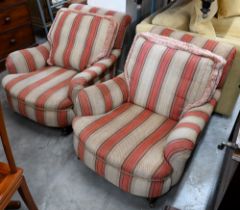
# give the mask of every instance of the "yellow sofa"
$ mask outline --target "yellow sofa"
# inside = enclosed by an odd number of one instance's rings
[[[237,53],[227,77],[222,93],[221,97],[217,106],[215,110],[216,112],[227,116],[231,115],[233,109],[240,92],[240,29],[240,16],[233,16],[235,17],[223,18],[225,19],[213,17],[210,21],[214,28],[216,34],[210,34],[206,35],[200,34],[198,35],[203,36],[210,37],[217,40],[217,41],[230,43],[234,45],[237,49]],[[193,11],[189,5],[183,4],[182,7],[178,5],[179,8],[170,8],[169,7],[170,11],[158,12],[145,19],[139,24],[137,26],[137,32],[146,32],[151,30],[158,25],[164,26],[178,30],[185,31],[196,36],[196,33],[190,32],[190,27],[189,27],[191,20],[191,12]],[[176,21],[173,21],[175,17]]]

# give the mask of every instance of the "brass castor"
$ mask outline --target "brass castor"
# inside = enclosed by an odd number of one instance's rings
[[[21,206],[21,202],[19,201],[11,201],[6,208],[6,210],[17,209],[19,209]]]
[[[148,204],[149,202],[149,207],[152,208],[154,208],[157,200],[157,198],[147,198]]]
[[[71,126],[66,127],[62,128],[61,132],[62,136],[66,136],[72,133],[73,131],[73,130]]]

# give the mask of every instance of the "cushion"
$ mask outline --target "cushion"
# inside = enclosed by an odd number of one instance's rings
[[[58,67],[48,67],[34,72],[28,73],[14,74],[8,75],[4,78],[2,82],[3,86],[6,91],[11,97],[16,98],[19,102],[19,106],[27,112],[26,105],[43,109],[52,110],[57,110],[64,109],[68,108],[72,106],[72,102],[68,97],[68,93],[69,83],[72,78],[77,72],[73,70],[69,70]]]
[[[218,37],[222,37],[229,36],[233,37],[240,38],[240,15],[239,17],[235,17],[223,18],[214,18],[212,19],[212,23],[214,27],[216,33]]]
[[[176,28],[176,29],[188,31],[189,30],[189,26],[191,15],[193,5],[191,0],[190,2],[188,2],[183,5],[173,7],[161,12],[154,17],[152,21],[152,24],[157,25],[167,26],[169,27]]]
[[[131,16],[128,15],[123,13],[110,10],[106,10],[102,8],[93,7],[88,5],[78,4],[71,4],[69,7],[69,8],[81,11],[83,12],[87,12],[100,15],[106,15],[111,17],[117,22],[119,27],[118,28],[116,39],[114,44],[114,48],[119,49],[121,49],[123,44],[125,35],[127,28],[127,27],[131,22]]]
[[[218,0],[219,4],[218,17],[221,18],[229,17],[234,16],[239,16],[240,14],[240,1],[238,0]]]
[[[48,39],[51,45],[50,55],[48,61],[49,65],[55,65],[63,67],[69,69],[75,69],[81,71],[93,63],[105,57],[110,55],[116,36],[117,24],[112,18],[108,17],[85,13],[68,9],[61,9],[57,14],[52,26],[48,35]]]
[[[73,122],[74,138],[74,145],[76,152],[80,158],[91,169],[125,191],[130,192],[136,195],[148,197],[156,197],[167,191],[171,185],[171,181],[167,177],[171,174],[172,170],[171,166],[165,161],[163,151],[166,144],[166,140],[169,133],[176,125],[176,121],[167,118],[152,112],[141,107],[130,103],[125,103],[113,111],[103,115],[83,117],[76,117]],[[166,182],[164,185],[164,179]]]
[[[216,37],[216,34],[213,26],[211,22],[211,20],[215,15],[217,13],[218,7],[217,0],[215,0],[211,5],[209,13],[208,11],[208,16],[205,18],[203,18],[201,8],[202,10],[202,0],[193,0],[194,7],[192,10],[191,18],[190,23],[190,27],[189,25],[190,31],[197,33],[214,37]]]
[[[221,79],[219,83],[218,88],[222,88],[223,86],[229,71],[234,58],[236,53],[236,48],[231,44],[226,43],[221,40],[221,41],[212,40],[205,37],[194,34],[187,33],[182,31],[177,31],[173,29],[168,28],[159,26],[152,28],[151,32],[154,33],[161,35],[170,37],[179,40],[193,44],[201,48],[211,51],[216,54],[224,58],[227,62],[223,70],[223,73]]]
[[[226,62],[223,58],[217,55],[191,44],[155,34],[147,33],[143,33],[136,36],[128,57],[125,67],[125,74],[130,90],[130,101],[136,104],[175,120],[178,120],[182,113],[193,107],[199,106],[205,103],[211,99],[221,78],[223,67]]]

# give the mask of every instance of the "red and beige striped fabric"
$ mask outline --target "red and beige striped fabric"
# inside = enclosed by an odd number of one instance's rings
[[[125,73],[104,83],[83,89],[79,92],[74,103],[74,109],[76,116],[73,121],[74,139],[74,147],[77,155],[88,167],[124,191],[143,197],[154,198],[161,196],[177,183],[183,173],[186,164],[195,146],[199,133],[203,130],[211,115],[221,94],[221,89],[215,89],[220,79],[225,60],[209,51],[201,49],[195,46],[157,35],[141,34],[136,38],[127,61]],[[206,100],[187,108],[182,114],[183,106],[203,96],[207,92]],[[165,111],[173,106],[178,112],[172,114]],[[147,103],[152,104],[156,103],[158,109],[149,107]],[[158,93],[166,95],[160,101]],[[134,97],[138,90],[139,98]],[[174,98],[169,100],[168,96]],[[212,83],[208,84],[212,79]]]
[[[227,76],[236,53],[236,49],[233,45],[226,43],[220,42],[203,37],[181,31],[177,31],[173,29],[160,26],[154,26],[151,31],[151,33],[155,33],[160,35],[169,37],[186,42],[193,44],[199,47],[210,51],[218,55],[223,57],[227,62],[223,70],[223,72],[221,80],[219,83],[218,88],[222,88]]]
[[[50,48],[50,44],[47,42],[45,43],[40,45],[36,47],[32,48],[25,49],[13,52],[14,53],[9,54],[6,61],[6,67],[9,73],[13,74],[16,73],[23,73],[32,72],[45,66],[46,66],[48,57],[49,57]]]
[[[44,69],[38,70],[34,72],[29,73],[13,74],[8,75],[3,79],[2,83],[7,95],[8,100],[13,110],[37,122],[48,126],[59,127],[65,127],[71,125],[72,120],[74,116],[72,108],[72,101],[68,97],[69,84],[71,80],[77,72],[73,70],[69,70],[58,67],[45,67]]]
[[[77,98],[74,101],[74,111],[76,115],[81,116],[96,115],[105,113],[117,107],[128,100],[128,87],[124,77],[122,73],[121,75],[113,79],[81,90],[78,94]]]
[[[181,177],[182,173],[183,173],[185,164],[191,153],[191,152],[195,146],[197,138],[199,134],[204,128],[210,117],[221,95],[221,92],[218,88],[215,93],[213,98],[207,103],[199,107],[194,108],[185,113],[179,121],[166,140],[166,145],[164,149],[164,155],[166,159],[171,165],[174,169],[171,175],[172,185],[174,185],[178,182]]]
[[[204,126],[211,114],[216,103],[216,99],[212,99],[210,102],[200,107],[193,109],[186,113],[182,119],[178,122],[155,113],[131,103],[124,103],[120,106],[107,114],[84,117],[76,117],[73,122],[74,136],[74,148],[79,158],[91,169],[107,179],[109,181],[123,190],[138,196],[153,198],[161,196],[169,190],[179,179],[182,174],[185,164],[191,153],[194,147],[197,136]],[[104,109],[98,112],[103,113]]]
[[[77,93],[84,87],[111,79],[115,74],[116,63],[121,53],[121,47],[127,27],[131,23],[131,18],[127,15],[118,12],[102,10],[92,7],[76,4],[78,5],[70,5],[77,10],[69,9],[60,10],[48,36],[49,41],[36,47],[22,50],[11,53],[8,57],[6,63],[8,71],[11,75],[6,76],[3,80],[3,86],[6,92],[9,103],[13,110],[35,121],[48,126],[57,127],[65,127],[71,125],[72,120],[74,115],[73,110],[73,100],[75,100]],[[57,65],[49,67],[48,62]],[[82,69],[80,73],[77,72],[78,69]]]
[[[152,182],[164,181],[162,173],[157,177],[153,177],[155,171],[163,164],[164,160],[163,151],[167,136],[171,130],[176,125],[176,121],[167,118],[152,112],[141,107],[130,103],[125,103],[113,111],[103,116],[80,117],[75,119],[73,123],[73,127],[75,135],[74,145],[78,156],[90,168],[123,190],[140,196],[153,197],[149,195]],[[171,168],[166,168],[163,173],[168,176]],[[165,191],[169,190],[167,184]]]
[[[118,23],[119,27],[118,26],[118,31],[116,39],[114,46],[115,49],[121,49],[122,47],[126,31],[128,26],[131,22],[131,18],[130,16],[123,13],[118,12],[109,10],[106,10],[101,8],[93,7],[88,5],[78,4],[72,4],[68,7],[71,9],[74,9],[79,11],[92,13],[95,14],[110,16]]]
[[[98,82],[102,82],[112,78],[115,74],[115,64],[121,53],[121,50],[117,49],[114,49],[111,54],[108,58],[105,58],[94,64],[90,67],[81,72],[74,76],[72,80],[71,81],[69,91],[69,97],[73,99],[71,100],[74,101],[79,91],[85,87],[91,84],[94,84]]]
[[[50,56],[49,54],[48,64],[60,66],[69,69],[74,69],[82,71],[87,67],[101,59],[110,55],[114,42],[116,38],[117,29],[118,25],[113,19],[106,16],[100,16],[95,14],[85,13],[80,12],[75,10],[65,9],[61,9],[57,14],[52,26],[48,35],[48,39],[51,45]]]
[[[125,67],[125,74],[130,90],[130,101],[135,104],[139,105],[150,110],[175,120],[178,120],[182,113],[185,112],[191,108],[202,105],[211,99],[215,91],[222,74],[223,67],[226,62],[222,57],[187,43],[154,34],[147,33],[143,33],[136,36],[134,43],[130,51]]]
[[[106,81],[113,78],[115,66],[121,52],[119,49],[115,49],[108,58],[104,58],[96,63],[91,67],[82,72],[77,74],[77,72],[73,70],[68,70],[63,68],[46,66],[38,70],[34,68],[30,69],[25,65],[27,61],[22,59],[28,59],[29,63],[34,57],[36,63],[40,63],[42,59],[37,60],[38,58],[34,53],[32,57],[23,57],[20,51],[12,54],[11,55],[13,62],[8,70],[13,73],[16,71],[15,65],[18,67],[17,74],[12,74],[5,77],[2,82],[3,86],[5,89],[9,103],[13,110],[37,122],[48,126],[57,127],[65,127],[71,125],[73,117],[73,99],[75,99],[78,92],[84,87]],[[45,103],[44,108],[38,107],[39,100],[32,98],[32,94],[37,94],[33,96],[43,95],[49,102]],[[70,72],[62,74],[65,77],[66,81],[59,80],[59,86],[57,83],[60,76],[65,70]],[[55,91],[58,92],[58,87],[64,89],[64,91],[60,91],[57,95],[58,99],[56,100],[53,99]],[[23,94],[17,95],[22,88],[29,96]],[[9,89],[7,83],[12,83]],[[56,87],[51,88],[51,85],[55,85],[56,82]],[[68,107],[61,107],[64,103]],[[42,75],[43,71],[45,75],[43,79]],[[53,71],[57,71],[53,74],[51,72]],[[29,50],[35,51],[36,49],[32,50],[33,48]],[[27,73],[19,73],[23,71]],[[20,89],[18,89],[19,85],[20,81]],[[46,65],[46,59],[44,64]],[[33,81],[36,84],[32,84]],[[17,88],[11,88],[15,86]],[[54,81],[54,83],[50,82]],[[73,97],[74,93],[75,97]]]

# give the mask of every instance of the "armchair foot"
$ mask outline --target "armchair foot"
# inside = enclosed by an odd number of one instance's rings
[[[149,202],[149,207],[152,208],[154,208],[157,200],[159,198],[147,198],[148,204]]]
[[[62,128],[61,133],[62,136],[66,136],[73,132],[73,130],[71,126],[66,127]]]
[[[19,209],[21,206],[21,202],[19,201],[11,201],[6,208],[6,210],[17,209]]]

